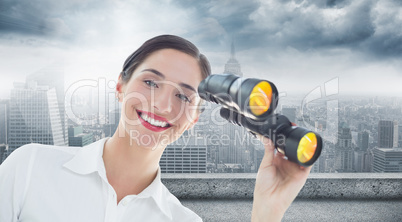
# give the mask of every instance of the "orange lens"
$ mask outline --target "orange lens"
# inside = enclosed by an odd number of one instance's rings
[[[259,116],[267,112],[271,104],[272,96],[272,90],[271,86],[268,82],[264,81],[262,81],[256,85],[253,89],[250,95],[250,98],[249,103],[251,112],[256,116]]]
[[[317,145],[317,139],[316,135],[312,132],[308,132],[310,133],[305,134],[301,140],[300,139],[299,145],[297,151],[297,156],[298,160],[302,163],[305,163],[311,160],[313,157],[316,151]]]

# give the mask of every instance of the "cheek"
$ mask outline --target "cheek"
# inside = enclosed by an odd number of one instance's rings
[[[185,126],[192,124],[197,117],[197,111],[192,108],[186,107],[180,117],[180,122]]]
[[[136,88],[140,90],[132,90],[129,92],[125,94],[124,101],[123,101],[125,106],[128,107],[134,106],[139,107],[149,107],[150,95],[149,91],[141,90],[141,86]],[[135,86],[131,87],[134,88],[135,88]]]

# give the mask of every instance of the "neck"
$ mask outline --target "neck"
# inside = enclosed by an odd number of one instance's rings
[[[155,178],[159,165],[160,158],[164,149],[160,148],[153,150],[142,147],[132,141],[130,142],[130,136],[126,133],[124,137],[119,136],[118,130],[124,130],[119,125],[118,129],[112,137],[105,142],[103,157],[105,165],[107,177],[111,185],[124,183],[128,186],[133,186],[140,187],[139,192],[146,188]]]

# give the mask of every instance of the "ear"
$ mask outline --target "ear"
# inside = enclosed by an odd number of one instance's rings
[[[120,74],[116,85],[116,97],[118,98],[119,102],[122,102],[123,101],[124,91],[124,84],[122,80],[122,76]]]

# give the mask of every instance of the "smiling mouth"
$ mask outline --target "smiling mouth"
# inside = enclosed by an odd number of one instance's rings
[[[156,116],[150,113],[144,112],[145,111],[136,110],[139,117],[142,121],[143,125],[147,127],[147,128],[151,127],[152,129],[153,130],[157,128],[162,129],[166,129],[172,126],[169,122],[163,120],[159,117],[155,118]],[[156,119],[158,119],[160,120],[156,120]]]

